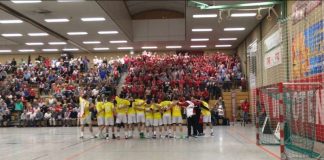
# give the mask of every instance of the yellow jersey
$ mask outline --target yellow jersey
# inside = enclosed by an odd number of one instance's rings
[[[181,107],[177,105],[176,105],[172,107],[172,117],[181,117],[182,116],[181,111]]]
[[[160,110],[160,106],[159,108],[158,104],[152,104],[151,107],[153,110],[153,119],[161,119],[162,118]]]
[[[125,99],[119,98],[118,95],[115,99],[117,102],[117,106],[116,110],[117,114],[126,114],[128,110],[130,103],[131,102]]]
[[[171,108],[168,107],[171,107],[169,106],[173,103],[170,101],[162,101],[160,104],[162,108],[162,109],[169,108],[170,109],[166,110],[164,110],[163,114],[167,114],[171,115]]]
[[[135,107],[143,109],[144,110],[139,110],[135,109],[136,113],[140,113],[144,114],[145,106],[145,101],[141,99],[135,99],[135,102],[133,102],[135,105]],[[141,105],[139,107],[139,104],[143,104]]]
[[[81,108],[81,114],[82,112],[81,118],[84,118],[90,115],[90,102],[86,100],[81,97],[80,96],[79,100]]]
[[[105,118],[112,118],[113,117],[113,113],[114,105],[112,102],[106,102],[103,104],[104,110],[105,115],[104,113]]]
[[[203,116],[207,116],[211,115],[211,112],[209,110],[203,109],[202,108],[201,112]],[[207,108],[209,108],[209,106],[207,102],[203,101],[202,102],[203,106]]]
[[[97,114],[97,118],[103,118],[105,114],[104,106],[102,105],[105,103],[101,102],[97,102],[96,105]]]
[[[145,110],[145,118],[148,119],[153,119],[153,115],[152,108],[153,110],[152,106],[152,104],[150,107],[146,107]]]
[[[137,112],[135,112],[135,108],[134,101],[133,101],[131,106],[129,107],[128,108],[128,112],[127,113],[131,115],[133,115]]]

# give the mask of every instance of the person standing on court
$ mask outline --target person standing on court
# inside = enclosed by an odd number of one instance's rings
[[[86,124],[90,125],[89,126],[89,129],[92,136],[91,138],[96,138],[95,134],[93,132],[91,117],[91,115],[92,115],[90,111],[94,106],[95,105],[91,103],[87,100],[88,96],[85,94],[79,98],[80,106],[80,118],[81,130],[81,134],[80,138],[84,138],[84,129]]]
[[[180,103],[178,104],[184,108],[185,108],[185,112],[187,117],[187,137],[185,138],[190,138],[188,137],[193,136],[195,138],[197,138],[198,132],[198,126],[199,118],[196,114],[197,110],[198,107],[194,104],[195,101],[193,97],[189,98],[190,97],[186,97],[186,101],[182,102],[178,102]],[[192,135],[192,131],[193,129],[193,133]]]

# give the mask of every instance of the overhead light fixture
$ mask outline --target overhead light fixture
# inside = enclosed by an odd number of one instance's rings
[[[99,21],[103,21],[107,20],[103,17],[88,17],[84,18],[81,18],[82,21],[87,22]]]
[[[32,49],[21,49],[17,51],[21,52],[34,52],[36,50]]]
[[[237,38],[219,38],[220,41],[230,41],[237,40]]]
[[[213,18],[217,17],[217,14],[197,14],[193,15],[193,18]]]
[[[248,3],[240,4],[238,5],[244,7],[259,6],[272,5],[275,3],[273,2],[258,2],[256,3]]]
[[[182,48],[182,46],[166,46],[167,49],[175,49]]]
[[[259,8],[258,11],[256,18],[257,20],[261,20],[262,18],[261,12],[261,8]]]
[[[65,48],[61,50],[65,51],[78,51],[80,49],[76,48]]]
[[[93,48],[93,50],[100,51],[105,50],[109,50],[109,48]]]
[[[0,53],[8,53],[12,52],[12,50],[0,50]]]
[[[224,28],[224,31],[242,31],[246,29],[242,27],[237,27],[239,28]]]
[[[42,51],[47,52],[57,52],[59,50],[57,49],[42,49]]]
[[[87,35],[89,33],[85,32],[67,32],[68,35]]]
[[[68,43],[64,42],[50,42],[47,44],[52,45],[66,45]]]
[[[18,4],[27,3],[40,3],[43,1],[39,0],[12,0],[11,2]]]
[[[191,41],[209,41],[209,38],[192,38]]]
[[[50,34],[46,33],[28,33],[29,36],[48,36]]]
[[[204,45],[192,45],[189,47],[194,48],[206,48],[208,46]]]
[[[5,34],[0,34],[4,37],[19,37],[24,36],[22,34],[18,33],[3,33]]]
[[[86,0],[56,0],[59,2],[84,2]]]
[[[130,50],[134,48],[132,47],[119,47],[116,49],[121,50]]]
[[[57,19],[45,19],[46,22],[51,23],[56,23],[69,22],[70,20],[66,18],[61,18]]]
[[[218,48],[223,47],[231,47],[233,45],[229,45],[228,44],[224,45],[216,45],[214,46]]]
[[[98,34],[118,34],[120,32],[116,31],[98,31]]]
[[[192,32],[210,32],[213,30],[210,28],[195,28],[197,29],[192,29]]]
[[[267,20],[271,21],[272,20],[271,13],[271,7],[270,9],[269,7],[268,12]]]
[[[83,44],[100,44],[102,42],[98,41],[83,41]]]
[[[116,43],[127,43],[127,41],[125,40],[116,40],[112,41],[108,41],[113,44]]]
[[[219,10],[219,14],[218,23],[221,23],[222,21],[222,10]]]
[[[23,21],[21,20],[0,20],[0,24],[12,24],[23,23]]]
[[[44,45],[44,43],[42,42],[29,42],[24,44],[28,45],[32,45],[30,46],[37,45]]]
[[[157,46],[142,46],[144,47],[140,47],[143,49],[157,49]]]
[[[252,17],[256,16],[256,13],[233,13],[232,12],[231,17]]]

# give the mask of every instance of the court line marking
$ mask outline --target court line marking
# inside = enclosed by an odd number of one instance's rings
[[[82,155],[82,154],[86,154],[85,153],[90,151],[108,142],[103,141],[105,142],[98,143],[100,144],[92,145],[92,146],[81,151],[69,156],[70,157],[68,157],[63,160],[71,160],[76,158]]]
[[[281,160],[280,156],[276,154],[271,151],[260,145],[256,145],[256,143],[254,142],[249,138],[244,135],[239,131],[235,130],[237,129],[231,129],[235,132],[239,134],[237,135],[239,135],[244,139],[249,142],[249,143],[254,144],[259,148],[265,152],[278,160]]]

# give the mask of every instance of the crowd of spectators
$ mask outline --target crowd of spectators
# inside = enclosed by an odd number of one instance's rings
[[[32,64],[29,57],[27,62],[22,59],[19,63],[14,59],[6,64],[0,66],[0,126],[7,125],[11,121],[19,122],[19,126],[61,125],[71,125],[70,120],[77,119],[78,115],[79,95],[80,91],[82,90],[91,97],[95,98],[98,94],[115,95],[115,89],[119,82],[120,76],[123,71],[123,62],[111,60],[109,61],[97,58],[96,64],[90,66],[90,61],[87,57],[81,58],[75,58],[67,56],[63,56],[57,59],[50,59],[39,56]],[[16,113],[14,118],[12,113]]]
[[[188,97],[192,96],[202,98],[206,100],[213,99],[218,99],[221,95],[221,90],[228,91],[232,88],[244,87],[245,80],[240,67],[240,63],[237,57],[224,54],[215,54],[202,56],[188,55],[161,54],[159,55],[145,52],[141,55],[133,56],[130,57],[126,56],[122,59],[114,60],[109,60],[95,57],[92,62],[86,57],[73,58],[67,54],[57,59],[44,58],[40,56],[32,63],[29,57],[26,62],[23,58],[18,62],[14,59],[8,63],[0,65],[0,126],[8,125],[11,121],[15,121],[17,126],[66,126],[75,125],[79,112],[79,95],[81,91],[86,94],[94,100],[99,95],[104,94],[110,96],[115,96],[122,72],[128,72],[121,93],[124,97],[159,98]]]
[[[130,57],[125,57],[125,62],[128,67],[128,75],[124,86],[123,87],[122,93],[126,97],[133,97],[154,98],[163,99],[167,96],[170,100],[173,97],[189,97],[193,96],[198,98],[202,97],[206,100],[213,99],[218,99],[221,95],[221,88],[225,91],[230,91],[231,88],[245,87],[241,85],[245,80],[242,74],[239,59],[235,57],[224,54],[217,54],[201,56],[190,55],[170,55],[166,54],[162,55],[158,55],[149,53],[146,53],[140,56]]]

